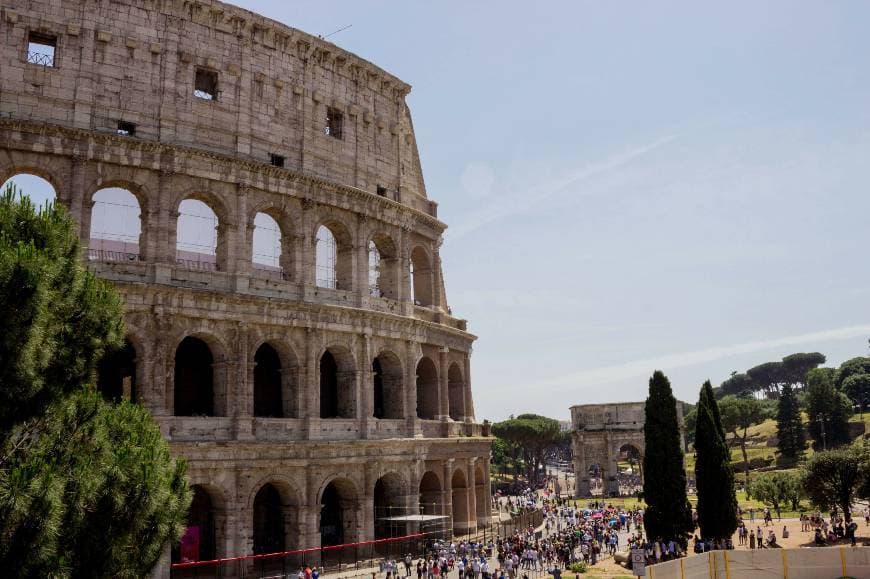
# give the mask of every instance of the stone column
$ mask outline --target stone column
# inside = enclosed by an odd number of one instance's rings
[[[408,341],[406,345],[406,353],[405,376],[404,382],[406,386],[405,399],[405,413],[407,428],[407,435],[412,437],[417,436],[422,436],[420,419],[417,416],[417,387],[416,366],[418,346],[413,342]]]
[[[371,337],[367,332],[361,335],[359,354],[360,380],[361,416],[358,416],[359,420],[360,430],[362,438],[369,438],[369,429],[374,427],[374,378],[372,368]]]
[[[446,300],[442,291],[441,272],[440,246],[443,240],[440,235],[433,249],[432,278],[432,305],[437,311],[447,312]]]
[[[355,259],[357,263],[356,277],[357,295],[357,303],[359,307],[363,307],[368,303],[368,299],[370,295],[369,283],[368,250],[368,230],[366,217],[362,214],[358,214],[357,221],[358,225],[357,230]]]
[[[304,401],[300,417],[304,419],[303,426],[307,439],[313,439],[317,437],[320,420],[319,397],[319,379],[318,362],[316,355],[315,333],[313,328],[306,328],[304,381],[302,397]]]
[[[464,358],[464,380],[465,382],[464,387],[465,405],[464,403],[465,418],[465,422],[471,423],[475,421],[475,416],[474,407],[471,384],[471,367],[470,365],[471,349]]]
[[[476,472],[476,458],[468,459],[467,466],[467,480],[468,492],[466,493],[468,514],[467,528],[470,532],[477,528],[477,514],[476,493],[477,489]]]
[[[90,212],[88,208],[87,227],[84,222],[87,204],[91,202],[89,192],[85,191],[86,160],[81,156],[75,154],[70,160],[70,175],[71,181],[60,185],[59,190],[55,191],[59,201],[67,207],[70,216],[79,228],[79,237],[85,248],[88,244],[90,231]]]
[[[450,419],[449,410],[449,351],[448,347],[444,346],[439,349],[438,404],[438,414],[434,418],[437,420],[447,421]]]
[[[452,476],[454,468],[455,459],[449,459],[444,462],[443,479],[443,498],[442,502],[443,506],[443,515],[447,517],[446,522],[445,536],[449,538],[453,536],[454,530],[452,492]]]
[[[315,211],[316,203],[310,199],[306,198],[302,200],[302,217],[301,221],[303,229],[302,234],[302,255],[296,266],[296,281],[302,285],[304,299],[310,301],[313,297],[313,290],[316,283],[316,232],[314,228],[316,221]]]

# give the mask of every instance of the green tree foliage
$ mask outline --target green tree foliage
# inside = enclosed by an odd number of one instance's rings
[[[802,477],[800,473],[780,471],[763,473],[755,477],[748,487],[748,494],[763,503],[772,507],[778,512],[782,505],[790,505],[793,510],[797,510],[801,499],[804,495]]]
[[[862,413],[870,404],[870,358],[866,357],[858,357],[846,361],[839,367],[835,379],[836,386],[855,404],[859,406]]]
[[[538,483],[538,472],[537,465],[544,462],[546,451],[560,441],[560,426],[557,420],[533,414],[523,414],[513,418],[493,424],[492,431],[494,435],[521,449],[524,461],[526,465],[528,479],[531,484]]]
[[[724,381],[720,387],[724,395],[742,395],[752,393],[756,390],[755,385],[751,378],[746,373],[739,373],[733,372],[731,377]]]
[[[106,349],[118,346],[123,335],[120,300],[110,285],[93,277],[82,264],[74,226],[60,207],[51,206],[38,212],[27,199],[18,200],[11,187],[0,198],[0,315],[5,322],[0,337],[0,474],[0,569],[22,576],[79,577],[142,577],[154,565],[167,541],[178,540],[190,495],[184,475],[184,463],[173,460],[155,422],[142,407],[128,403],[115,405],[102,401],[89,385],[97,363]]]
[[[866,357],[856,357],[842,363],[838,370],[834,379],[836,386],[842,390],[846,380],[855,375],[870,374],[870,358]]]
[[[747,370],[747,374],[754,384],[755,390],[764,392],[767,397],[775,397],[778,393],[779,389],[779,385],[783,380],[783,362],[767,362],[756,366]]]
[[[703,539],[719,540],[731,537],[737,527],[737,504],[735,490],[733,469],[718,406],[710,382],[706,381],[701,388],[697,411],[695,454],[696,454],[695,473],[698,500],[697,504],[698,522]]]
[[[655,371],[649,382],[649,395],[646,401],[644,430],[645,452],[643,463],[644,483],[644,499],[646,503],[645,522],[648,537],[653,540],[676,540],[685,548],[688,536],[693,530],[691,507],[686,494],[686,474],[684,468],[684,458],[677,419],[676,402],[668,378],[660,371]]]
[[[802,387],[805,383],[807,373],[811,370],[826,362],[826,358],[823,354],[816,352],[810,353],[797,353],[787,356],[782,359],[782,366],[780,375],[784,385],[788,384],[795,388]]]
[[[816,449],[832,448],[850,442],[848,419],[851,413],[851,403],[847,397],[835,387],[834,382],[836,371],[830,368],[817,368],[809,372],[807,376],[807,409],[809,417],[809,430]]]
[[[694,445],[696,424],[697,420],[697,406],[690,404],[684,404],[684,426],[686,441],[687,444]]]
[[[744,483],[748,485],[749,477],[749,461],[746,446],[748,434],[748,428],[767,419],[768,415],[763,404],[757,399],[752,396],[739,396],[727,395],[717,402],[722,420],[724,431],[732,433],[734,439],[739,442],[744,462]]]
[[[786,384],[783,388],[779,399],[777,417],[778,446],[781,456],[784,460],[793,462],[800,458],[803,454],[806,444],[800,410],[797,398],[790,384]]]
[[[870,474],[870,449],[864,445],[816,453],[804,465],[802,483],[807,495],[814,505],[825,510],[837,508],[843,513],[846,521],[851,520],[851,506],[856,498],[867,498]]]

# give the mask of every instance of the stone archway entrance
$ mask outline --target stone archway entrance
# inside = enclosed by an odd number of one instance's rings
[[[571,407],[572,425],[572,444],[574,468],[576,478],[575,497],[586,497],[599,494],[606,496],[617,496],[621,494],[632,494],[643,485],[642,463],[645,450],[644,444],[645,402],[628,402],[624,403],[577,405]],[[678,422],[681,426],[681,437],[684,441],[682,403],[677,402]],[[596,477],[600,477],[600,488]]]

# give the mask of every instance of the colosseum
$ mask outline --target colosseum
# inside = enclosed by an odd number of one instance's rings
[[[418,530],[424,514],[447,521],[448,532],[467,534],[490,516],[489,439],[485,426],[475,421],[470,379],[470,358],[474,337],[448,307],[438,252],[446,225],[437,218],[437,204],[427,197],[407,98],[411,86],[367,61],[321,39],[236,7],[211,0],[4,0],[0,25],[3,42],[0,58],[0,183],[45,181],[78,224],[91,270],[114,283],[126,302],[127,344],[102,362],[97,382],[108,397],[134,397],[153,413],[175,453],[187,458],[194,495],[188,522],[197,539],[185,557],[200,560],[356,542]]]

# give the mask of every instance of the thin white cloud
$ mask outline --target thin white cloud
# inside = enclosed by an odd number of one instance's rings
[[[630,163],[636,159],[657,149],[676,139],[678,135],[668,135],[645,145],[612,156],[597,163],[581,167],[551,180],[534,190],[514,192],[506,197],[500,197],[497,202],[475,212],[462,223],[448,230],[448,239],[454,241],[491,223],[512,215],[520,213],[539,204],[543,200],[557,194],[567,188],[589,179],[617,170]]]
[[[870,324],[845,327],[777,338],[718,347],[635,360],[620,364],[585,370],[543,382],[538,386],[546,388],[570,385],[574,387],[595,386],[622,381],[632,378],[649,376],[656,368],[665,371],[702,364],[739,355],[770,350],[786,346],[795,346],[847,339],[863,336],[870,336]]]

